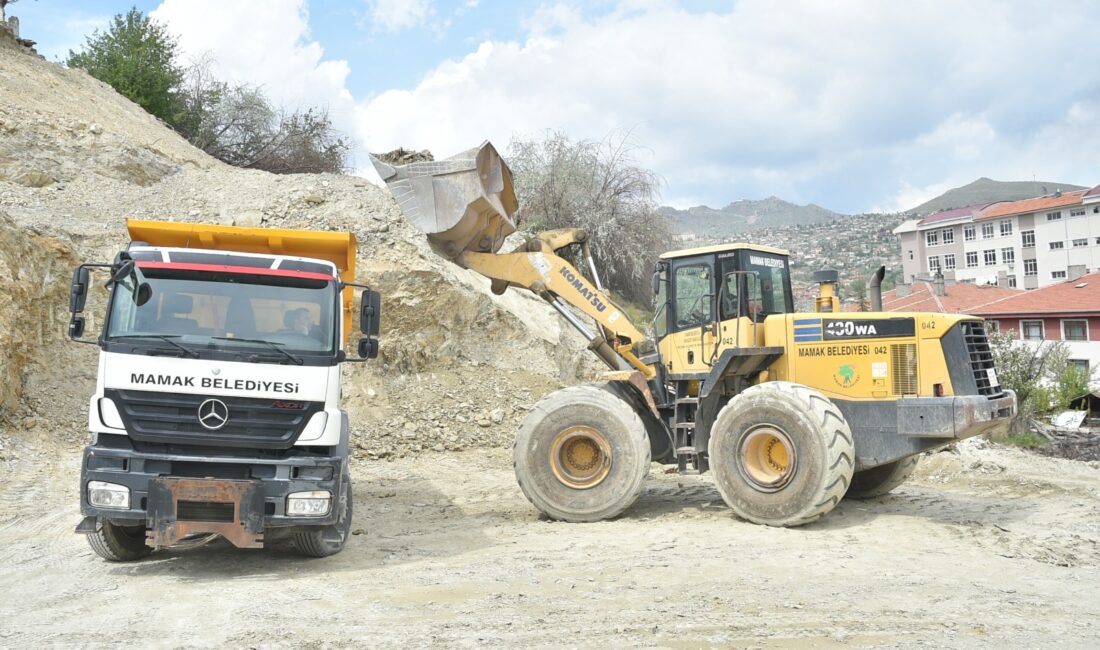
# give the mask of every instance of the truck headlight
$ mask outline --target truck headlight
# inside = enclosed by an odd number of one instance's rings
[[[130,509],[130,490],[126,486],[100,481],[90,481],[87,485],[88,501],[90,505],[103,508],[122,509]]]
[[[322,490],[320,491],[312,491],[291,493],[287,498],[287,516],[318,517],[324,516],[329,513],[331,501],[331,492]]]

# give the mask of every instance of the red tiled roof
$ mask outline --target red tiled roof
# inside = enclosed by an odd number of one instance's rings
[[[1091,198],[1095,197],[1100,196],[1100,185],[1097,185],[1086,192],[1083,198]]]
[[[984,305],[977,309],[972,313],[985,316],[1002,315],[1060,314],[1067,313],[1081,314],[1086,313],[1100,313],[1100,273],[1093,273],[1079,278],[1051,285]]]
[[[1063,193],[1059,196],[1050,195],[1022,200],[1005,202],[994,204],[975,214],[975,221],[1020,214],[1024,214],[1080,204],[1082,197],[1086,190],[1075,191]]]
[[[989,303],[1024,294],[1024,290],[985,285],[977,285],[969,282],[945,285],[943,297],[935,295],[931,282],[913,282],[910,295],[898,297],[896,289],[883,293],[883,310],[894,312],[907,311],[920,312],[961,313],[965,314],[974,313],[975,309]]]
[[[976,212],[993,204],[989,203],[982,203],[961,208],[957,208],[941,211],[930,215],[924,218],[920,221],[920,225],[923,225],[936,222],[971,216]]]

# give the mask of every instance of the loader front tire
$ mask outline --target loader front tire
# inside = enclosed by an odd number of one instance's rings
[[[716,417],[709,442],[709,460],[719,492],[737,516],[751,522],[773,526],[798,526],[814,521],[833,509],[845,494],[852,479],[854,464],[854,449],[852,433],[842,414],[832,402],[819,392],[806,386],[789,382],[773,381],[753,386],[731,399]]]
[[[524,494],[537,509],[552,519],[570,522],[591,522],[613,518],[630,506],[640,494],[650,465],[650,445],[645,427],[634,407],[601,385],[585,385],[562,389],[545,397],[536,404],[521,425],[514,446],[514,467],[517,480]]]
[[[889,463],[854,473],[851,485],[846,496],[857,499],[868,499],[885,495],[905,482],[915,469],[918,463],[919,456],[912,456]]]

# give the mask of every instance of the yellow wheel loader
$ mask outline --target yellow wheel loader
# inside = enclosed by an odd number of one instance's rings
[[[490,279],[495,293],[514,287],[530,291],[548,302],[589,341],[588,347],[610,368],[600,383],[561,389],[538,402],[521,425],[514,447],[514,467],[521,489],[534,506],[551,518],[577,523],[619,516],[640,495],[651,461],[673,465],[686,475],[711,470],[722,497],[738,517],[761,524],[792,527],[819,519],[846,497],[866,498],[884,494],[904,482],[921,453],[961,439],[1006,428],[1016,413],[1016,395],[1000,386],[982,320],[966,316],[925,313],[841,313],[835,271],[819,271],[816,312],[795,313],[787,251],[737,242],[662,254],[652,277],[657,311],[647,337],[610,298],[600,279],[585,232],[573,228],[539,233],[508,253],[499,252],[505,238],[515,230],[512,216],[517,206],[509,168],[489,142],[445,160],[396,166],[372,161],[408,219],[425,233],[437,253]],[[881,310],[881,267],[871,281],[873,309]],[[587,275],[564,258],[575,252]]]

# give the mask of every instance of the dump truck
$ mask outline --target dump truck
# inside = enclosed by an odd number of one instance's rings
[[[513,463],[519,486],[536,509],[556,520],[590,522],[618,516],[638,498],[652,461],[675,466],[683,475],[710,471],[725,503],[743,520],[774,526],[797,526],[821,518],[846,497],[867,498],[885,494],[902,483],[913,470],[920,454],[971,436],[1005,430],[1016,413],[1016,394],[1000,385],[983,320],[963,315],[881,312],[881,267],[871,280],[873,312],[842,313],[836,272],[823,269],[814,275],[820,286],[814,312],[795,312],[788,251],[743,242],[664,252],[654,269],[655,316],[646,334],[612,299],[600,278],[586,231],[562,228],[532,235],[509,252],[500,252],[506,237],[515,231],[516,198],[510,171],[498,152],[488,143],[445,160],[392,165],[375,158],[372,163],[408,220],[426,234],[436,253],[489,279],[493,293],[524,289],[545,300],[588,341],[588,348],[609,368],[600,382],[554,391],[533,406],[516,434]]]
[[[106,560],[130,562],[161,548],[193,546],[221,537],[240,548],[259,548],[279,538],[290,538],[300,554],[317,557],[332,555],[345,547],[352,520],[352,487],[348,464],[349,422],[341,405],[341,364],[377,356],[380,309],[379,293],[355,281],[356,240],[353,234],[129,220],[130,243],[111,262],[82,264],[73,271],[70,300],[69,338],[99,347],[98,376],[87,412],[91,442],[84,448],[80,476],[81,520],[75,531],[85,534],[93,550]],[[89,303],[94,276],[100,276],[107,289],[99,330],[93,338]],[[356,320],[361,333],[354,358],[344,351]]]

